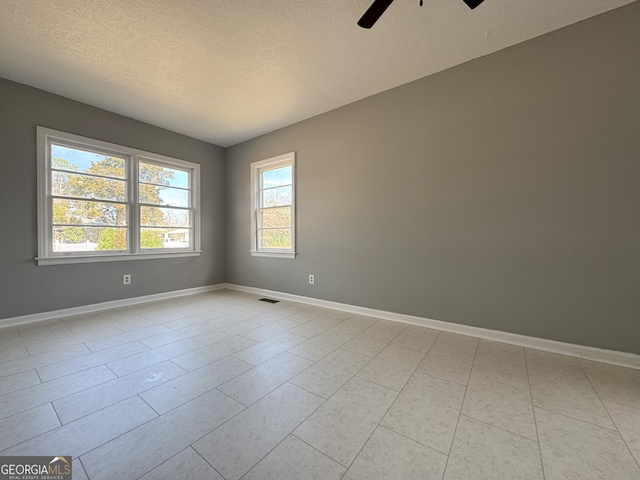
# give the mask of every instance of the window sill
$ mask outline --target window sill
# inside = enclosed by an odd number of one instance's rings
[[[70,255],[51,257],[42,257],[35,258],[38,266],[70,264],[128,261],[173,258],[191,257],[200,256],[202,251],[189,251],[187,252],[168,252],[133,254],[94,255]]]
[[[256,251],[252,250],[250,252],[252,256],[261,257],[284,258],[291,259],[295,259],[297,254],[294,252],[274,252]]]

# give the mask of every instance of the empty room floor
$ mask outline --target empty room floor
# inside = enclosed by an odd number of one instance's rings
[[[640,479],[640,371],[291,302],[263,303],[254,295],[226,290],[212,292],[0,330],[0,455],[73,455],[73,480],[90,479],[350,479]]]

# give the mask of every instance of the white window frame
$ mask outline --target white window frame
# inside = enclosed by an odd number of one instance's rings
[[[295,259],[296,255],[295,245],[296,241],[296,158],[295,151],[281,155],[252,163],[251,164],[251,255],[261,257],[269,257]],[[258,213],[261,203],[259,196],[260,190],[260,175],[262,171],[289,165],[292,167],[292,190],[291,213],[291,248],[287,249],[265,248],[259,248],[258,235]]]
[[[38,256],[36,260],[38,265],[48,265],[139,260],[199,256],[201,252],[200,177],[200,165],[195,163],[137,149],[38,126],[37,131],[38,207]],[[52,234],[51,151],[51,143],[75,147],[109,155],[115,155],[126,159],[126,185],[127,195],[126,202],[129,211],[128,232],[128,250],[122,251],[54,252]],[[140,203],[138,197],[138,174],[139,162],[147,163],[190,171],[190,207],[193,213],[193,239],[191,247],[170,249],[169,248],[141,249],[139,243],[140,219]]]

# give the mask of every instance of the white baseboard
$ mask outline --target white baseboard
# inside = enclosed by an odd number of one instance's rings
[[[367,316],[440,330],[463,335],[510,344],[557,354],[567,355],[578,358],[637,369],[640,369],[640,355],[573,344],[499,331],[402,314],[318,299],[308,297],[233,284],[223,284],[224,288],[260,295],[276,299],[291,301]]]
[[[17,326],[31,323],[45,321],[61,317],[90,313],[114,308],[130,306],[167,299],[207,292],[226,288],[225,284],[213,285],[180,290],[161,293],[93,304],[70,308],[15,317],[0,319],[0,328],[13,326]]]
[[[269,290],[225,283],[124,299],[105,302],[60,310],[0,319],[0,328],[8,327],[49,320],[61,317],[95,312],[113,308],[131,306],[156,301],[224,289],[229,289],[264,296],[276,299],[290,301],[408,324],[431,328],[452,333],[505,343],[568,356],[636,369],[640,369],[640,355],[573,344],[499,331],[385,311]]]

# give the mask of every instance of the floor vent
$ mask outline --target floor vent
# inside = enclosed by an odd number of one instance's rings
[[[262,298],[258,300],[260,301],[269,303],[273,304],[278,303],[280,302],[277,300],[270,299],[266,298]]]

